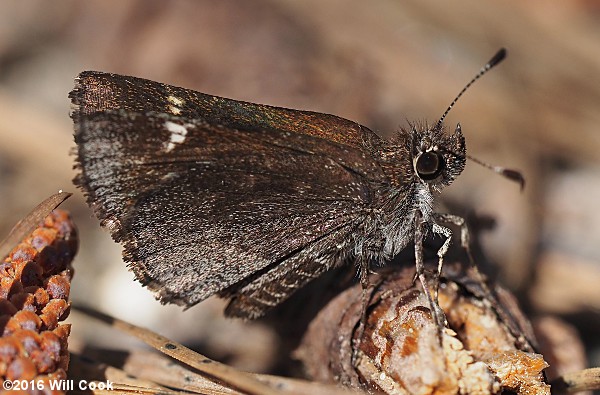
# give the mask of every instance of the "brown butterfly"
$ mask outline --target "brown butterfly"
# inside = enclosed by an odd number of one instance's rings
[[[249,103],[222,98],[143,79],[89,70],[80,74],[71,93],[79,175],[73,181],[85,193],[88,202],[114,239],[124,245],[124,257],[140,282],[153,290],[162,302],[191,306],[214,294],[231,299],[226,314],[254,319],[324,272],[350,261],[357,265],[364,285],[370,264],[384,264],[412,242],[420,244],[425,232],[441,234],[447,239],[439,253],[441,263],[452,233],[441,221],[460,222],[461,218],[433,212],[434,196],[462,172],[467,158],[464,138],[459,125],[449,134],[442,122],[458,98],[477,79],[506,56],[502,48],[456,97],[439,121],[431,125],[413,125],[384,140],[368,128],[336,116]],[[423,275],[423,259],[417,254],[417,273]]]

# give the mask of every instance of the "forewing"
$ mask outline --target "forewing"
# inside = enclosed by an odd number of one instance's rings
[[[243,130],[271,130],[304,134],[322,138],[348,146],[360,149],[363,143],[378,138],[373,132],[357,123],[332,115],[281,108],[227,99],[140,78],[93,71],[84,71],[77,77],[75,89],[69,94],[78,113],[87,114],[108,110],[125,110],[142,113],[150,112],[165,113],[191,119],[202,120],[212,125],[222,125],[226,127]]]
[[[263,271],[267,271],[337,232],[346,231],[361,221],[371,207],[372,195],[371,184],[383,181],[381,169],[362,150],[308,135],[269,129],[240,130],[196,120],[158,114],[110,111],[88,114],[83,111],[74,113],[79,174],[75,181],[84,191],[90,204],[116,240],[123,243],[125,256],[139,280],[157,292],[162,301],[191,305]]]

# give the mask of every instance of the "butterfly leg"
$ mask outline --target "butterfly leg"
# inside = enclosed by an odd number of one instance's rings
[[[443,266],[443,262],[444,258],[448,251],[449,247],[451,243],[452,236],[452,232],[450,229],[440,225],[435,222],[432,227],[432,232],[442,235],[445,239],[443,244],[437,252],[438,258],[438,263],[436,275],[436,285],[435,296],[437,301],[439,281],[441,274]]]
[[[357,262],[359,273],[359,277],[362,289],[361,300],[361,315],[359,325],[356,332],[356,336],[353,341],[353,350],[354,350],[352,358],[354,365],[357,360],[358,355],[356,353],[359,349],[365,329],[367,318],[367,312],[371,298],[371,293],[373,285],[370,283],[369,276],[370,271],[368,259],[359,255],[357,258]]]
[[[518,327],[517,321],[507,309],[499,302],[495,291],[488,286],[486,277],[481,272],[475,262],[470,249],[470,232],[467,224],[464,218],[451,214],[446,213],[442,214],[434,213],[435,219],[441,222],[454,224],[460,228],[461,236],[461,245],[465,250],[468,257],[470,268],[470,272],[476,279],[483,292],[483,297],[492,302],[496,306],[496,310],[501,319],[509,328],[514,336],[519,339],[523,336]],[[527,344],[527,341],[522,341],[521,344]]]
[[[460,235],[461,245],[466,252],[471,270],[485,289],[487,288],[484,276],[480,272],[473,258],[470,247],[470,232],[467,224],[464,218],[456,215],[444,213],[444,214],[435,213],[434,218],[440,222],[451,223],[460,228]],[[441,275],[441,266],[438,269],[438,275]],[[438,225],[439,228],[445,229],[450,230]],[[484,292],[491,294],[490,290]],[[449,240],[447,237],[447,243]]]
[[[468,227],[464,218],[456,215],[445,213],[442,214],[438,213],[434,213],[434,217],[437,221],[454,224],[460,228],[460,237],[461,245],[466,251],[471,267],[475,267],[474,261],[470,249],[470,233]],[[435,223],[433,225],[433,232],[440,234],[446,238],[441,248],[437,251],[438,259],[438,264],[436,282],[435,298],[437,303],[438,294],[439,280],[441,276],[443,265],[443,260],[449,248],[453,232],[448,228]]]
[[[425,275],[423,255],[424,222],[421,211],[417,210],[415,217],[415,250],[416,272],[416,278],[418,278],[426,295],[433,317],[440,330],[440,339],[441,337],[441,329],[446,326],[446,320],[445,315],[439,306],[437,296],[437,281],[436,279],[435,291],[432,293]]]
[[[439,221],[442,222],[454,224],[460,228],[460,237],[461,245],[465,250],[468,256],[471,265],[474,265],[474,261],[471,253],[470,246],[470,232],[467,224],[464,218],[456,215],[444,213],[442,214],[438,213],[434,213],[434,218]]]

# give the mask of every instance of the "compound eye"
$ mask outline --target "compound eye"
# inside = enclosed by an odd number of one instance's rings
[[[430,151],[428,152],[423,152],[417,157],[415,165],[415,169],[419,177],[423,180],[428,181],[436,179],[442,172],[444,162],[442,156],[436,152]]]

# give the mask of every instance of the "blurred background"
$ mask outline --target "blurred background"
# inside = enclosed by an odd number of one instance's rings
[[[508,59],[477,83],[459,102],[445,121],[450,128],[460,121],[470,154],[489,163],[521,169],[528,182],[523,194],[518,186],[471,162],[455,183],[444,191],[442,201],[455,215],[492,217],[496,225],[479,236],[500,282],[515,292],[531,317],[549,314],[563,318],[583,338],[590,365],[600,365],[600,210],[596,209],[600,196],[600,3],[593,1],[508,1],[500,2],[420,0],[397,1],[327,0],[219,0],[124,0],[120,2],[60,0],[5,0],[0,3],[0,236],[41,200],[60,189],[76,192],[65,205],[79,226],[81,241],[71,299],[152,329],[177,341],[198,345],[209,356],[255,371],[272,371],[279,341],[264,322],[245,323],[222,318],[223,301],[213,298],[185,312],[175,306],[161,306],[147,290],[141,288],[121,260],[120,249],[100,227],[73,184],[72,129],[67,95],[77,74],[84,70],[99,70],[142,77],[226,97],[267,104],[330,113],[354,120],[382,134],[389,134],[410,121],[437,120],[460,89],[500,47],[508,48]],[[72,313],[72,347],[93,344],[109,348],[133,347],[128,338],[117,336]]]

